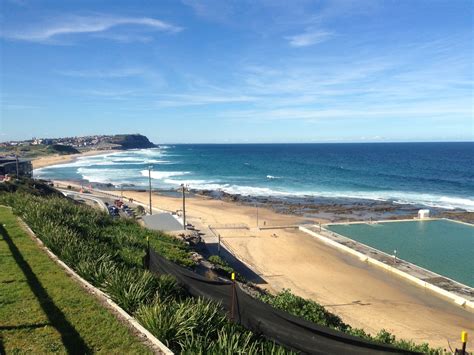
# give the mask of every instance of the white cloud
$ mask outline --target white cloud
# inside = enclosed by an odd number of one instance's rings
[[[57,71],[57,73],[61,75],[70,77],[89,78],[103,78],[107,79],[112,78],[121,78],[139,76],[145,75],[149,72],[141,68],[135,68],[130,68],[107,69],[87,70],[73,70]]]
[[[326,41],[330,38],[335,34],[332,32],[320,30],[309,30],[305,32],[297,35],[289,36],[284,37],[289,41],[290,45],[294,47],[304,47],[314,45]]]
[[[164,95],[163,98],[157,101],[157,105],[160,107],[174,107],[191,106],[204,105],[221,104],[236,103],[253,102],[259,99],[251,96],[239,95],[218,95],[210,94],[206,95],[192,94],[177,94],[175,95]]]
[[[93,16],[68,16],[58,21],[48,21],[47,24],[32,26],[33,27],[11,30],[7,30],[3,32],[2,36],[11,39],[38,42],[49,42],[54,40],[63,35],[84,34],[102,33],[118,26],[131,25],[145,27],[149,29],[168,32],[179,32],[182,28],[157,19],[146,17],[126,17],[106,15],[95,15]]]
[[[325,108],[296,108],[268,109],[229,111],[222,113],[220,117],[234,119],[244,119],[253,120],[257,119],[266,120],[302,120],[306,121],[333,120],[361,119],[365,120],[382,119],[390,118],[398,120],[403,119],[411,120],[415,118],[420,119],[425,118],[430,120],[437,117],[446,117],[451,119],[453,115],[458,116],[464,116],[469,115],[471,111],[461,102],[431,102],[424,104],[416,104],[409,106],[387,106],[373,105],[363,108],[359,107],[355,108],[347,105],[341,107]]]

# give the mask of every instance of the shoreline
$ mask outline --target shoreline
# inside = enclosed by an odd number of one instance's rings
[[[205,233],[211,228],[218,233],[225,248],[254,271],[262,281],[256,283],[272,292],[278,292],[289,287],[295,294],[316,301],[354,327],[362,328],[373,334],[384,328],[400,337],[410,338],[417,342],[428,342],[434,346],[448,347],[447,341],[456,342],[461,330],[474,331],[474,314],[445,299],[386,272],[343,253],[294,228],[272,228],[272,226],[286,226],[318,221],[301,216],[278,213],[267,207],[259,208],[259,225],[267,228],[257,228],[256,208],[245,204],[215,199],[208,196],[194,195],[187,199],[187,220]],[[153,207],[169,211],[181,210],[182,202],[179,193],[152,193]],[[123,196],[148,205],[148,195],[147,191],[123,190]],[[249,229],[229,229],[224,226],[237,223],[245,224]],[[116,190],[110,192],[120,195],[120,191]],[[425,320],[421,325],[419,319]]]
[[[201,190],[189,189],[188,194],[189,198],[199,197],[211,200],[222,201],[250,208],[268,208],[276,213],[286,215],[298,217],[308,221],[315,221],[319,223],[341,223],[364,222],[375,220],[395,220],[412,219],[416,217],[419,210],[429,208],[422,205],[402,204],[386,201],[352,198],[299,197],[290,197],[286,198],[269,196],[268,197],[233,194],[214,190]],[[446,218],[465,223],[474,224],[474,212],[458,209],[448,209],[436,207],[429,207],[432,218]],[[92,186],[93,189],[98,189],[112,193],[121,192],[115,185],[100,183],[91,183],[86,180],[67,180],[72,184]],[[182,196],[178,191],[179,187],[175,189],[152,189],[153,193],[157,193],[169,196]],[[123,191],[136,192],[144,192],[149,191],[142,187],[123,185]]]
[[[296,196],[262,196],[233,194],[218,190],[205,190],[190,189],[190,194],[249,206],[268,207],[278,213],[293,215],[325,222],[348,222],[393,219],[395,220],[415,217],[420,209],[430,209],[432,217],[452,219],[474,224],[474,212],[459,208],[452,209],[448,208],[427,206],[422,204],[401,203],[393,200],[377,200],[368,198],[348,197]],[[34,170],[73,162],[82,156],[95,156],[119,152],[122,150],[91,150],[80,154],[66,155],[56,155],[37,158],[32,161]],[[78,179],[70,182],[91,185],[97,188],[115,191],[115,186],[111,184],[89,182],[91,181]],[[122,185],[126,190],[143,191],[145,187],[130,185]],[[179,186],[175,188],[161,189],[153,189],[157,191],[172,194]]]
[[[403,219],[415,217],[420,209],[430,209],[432,217],[455,219],[474,224],[474,212],[468,208],[441,205],[437,207],[414,200],[410,202],[396,199],[383,199],[372,196],[370,192],[365,196],[346,196],[342,191],[340,196],[310,195],[275,195],[270,193],[266,196],[259,194],[251,194],[230,191],[226,192],[217,187],[193,189],[191,185],[190,191],[194,194],[211,197],[215,199],[234,202],[250,206],[271,207],[275,212],[299,216],[312,219],[319,219],[332,222],[345,222],[392,219]],[[33,160],[33,166],[34,170],[72,162],[83,156],[94,156],[119,152],[133,151],[134,149],[117,150],[112,149],[102,150],[92,150],[77,154],[62,156],[51,156],[43,157]],[[144,186],[131,184],[120,184],[120,179],[111,183],[95,183],[77,176],[71,181],[94,186],[103,189],[116,189],[114,185],[121,186],[125,189],[141,191],[149,185]],[[179,185],[155,189],[159,191],[169,191],[178,189]]]

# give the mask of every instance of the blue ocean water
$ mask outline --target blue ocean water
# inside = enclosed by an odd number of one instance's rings
[[[153,186],[157,188],[175,188],[183,183],[194,189],[221,190],[231,193],[261,196],[315,196],[335,198],[357,198],[392,201],[448,208],[461,208],[474,212],[474,142],[459,143],[396,143],[364,144],[248,144],[184,145],[162,146],[158,148],[126,151],[91,157],[83,157],[72,163],[35,170],[36,176],[44,178],[84,180],[117,185],[124,184],[143,187],[148,185],[148,166],[152,166]]]

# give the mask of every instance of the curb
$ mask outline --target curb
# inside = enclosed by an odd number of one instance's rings
[[[106,294],[91,284],[80,276],[73,270],[56,256],[36,235],[26,223],[22,219],[17,217],[21,224],[36,243],[44,249],[49,257],[57,264],[66,271],[66,273],[77,281],[87,290],[104,303],[106,307],[113,311],[120,320],[125,321],[130,328],[132,328],[143,336],[147,341],[149,346],[151,345],[152,350],[157,354],[173,355],[174,353],[169,349],[159,340],[135,319],[119,306]]]

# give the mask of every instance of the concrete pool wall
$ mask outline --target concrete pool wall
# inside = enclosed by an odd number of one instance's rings
[[[458,305],[470,311],[474,311],[474,289],[468,286],[404,260],[392,256],[384,252],[362,243],[339,234],[317,225],[309,226],[299,226],[299,230],[308,234],[316,238],[324,243],[356,257],[361,261],[376,266],[405,279],[417,285],[446,298]],[[372,223],[392,222],[415,221],[413,219],[409,220],[372,221]],[[366,224],[369,222],[352,222],[348,223],[335,223],[330,225],[341,224],[353,224],[362,223]],[[422,221],[434,220],[438,220],[431,218]],[[448,220],[453,222],[464,223],[463,222]]]

